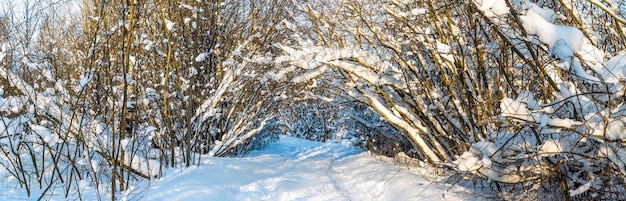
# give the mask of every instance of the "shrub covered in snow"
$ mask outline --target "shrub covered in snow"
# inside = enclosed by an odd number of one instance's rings
[[[284,71],[298,72],[291,82],[299,83],[329,78],[346,94],[369,105],[390,123],[407,134],[422,160],[505,185],[524,185],[528,194],[553,193],[554,190],[538,190],[545,186],[558,186],[556,196],[560,198],[587,196],[594,198],[612,199],[624,197],[624,184],[607,189],[607,183],[613,184],[624,176],[623,147],[623,81],[620,48],[620,42],[608,38],[625,38],[623,30],[623,11],[616,2],[566,1],[547,3],[536,3],[526,0],[471,1],[463,3],[406,1],[392,0],[383,2],[350,1],[324,4],[317,1],[297,4],[304,16],[294,15],[292,20],[285,20],[284,27],[294,32],[295,39],[276,45],[285,53],[276,61],[288,65]],[[335,77],[324,76],[327,71],[340,73]],[[314,31],[306,32],[311,23],[315,27]],[[592,12],[580,12],[581,7]],[[617,174],[605,174],[606,170]]]
[[[407,154],[424,163],[457,171],[461,177],[482,181],[506,198],[510,189],[522,189],[524,196],[591,199],[624,199],[626,192],[625,106],[626,56],[623,43],[626,39],[624,6],[617,1],[574,0],[533,2],[528,0],[474,0],[461,2],[392,0],[378,1],[348,0],[206,1],[179,0],[175,1],[85,1],[79,15],[65,17],[44,8],[77,9],[64,2],[39,1],[36,5],[5,6],[1,8],[24,9],[30,12],[4,11],[9,17],[0,17],[0,44],[0,174],[26,190],[29,196],[47,195],[61,187],[67,197],[71,191],[92,188],[113,200],[121,191],[130,192],[134,182],[161,176],[165,168],[187,166],[198,162],[201,155],[218,156],[240,155],[270,143],[283,133],[310,139],[352,143],[383,155]]]

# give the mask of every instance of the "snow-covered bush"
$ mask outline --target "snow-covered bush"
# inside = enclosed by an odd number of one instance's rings
[[[512,0],[453,2],[411,1],[392,0],[376,2],[354,0],[330,3],[319,1],[298,2],[298,11],[282,25],[293,32],[292,39],[275,45],[285,53],[276,59],[277,63],[289,64],[283,71],[296,73],[289,81],[296,83],[314,82],[319,79],[328,79],[348,95],[373,107],[390,123],[407,134],[412,140],[420,158],[433,164],[446,166],[458,171],[504,184],[528,186],[528,193],[551,193],[555,190],[540,191],[541,186],[558,186],[556,196],[563,198],[585,195],[594,198],[614,199],[624,195],[624,185],[613,187],[610,194],[605,186],[618,181],[626,173],[622,155],[624,76],[620,42],[610,38],[623,38],[624,11],[617,2],[571,1],[536,3],[526,0]],[[338,73],[336,77],[324,76],[328,71]],[[606,170],[617,174],[605,174]]]
[[[622,199],[626,191],[622,179],[626,172],[624,84],[626,73],[624,46],[626,35],[623,5],[616,1],[569,0],[557,1],[499,0],[446,1],[280,0],[221,1],[167,0],[163,1],[84,1],[79,13],[72,18],[45,10],[51,8],[77,10],[65,1],[22,6],[9,5],[1,8],[24,9],[29,12],[4,12],[0,19],[0,64],[0,170],[0,174],[20,185],[31,195],[48,195],[60,185],[67,196],[74,196],[69,191],[93,188],[112,199],[121,191],[132,190],[133,182],[160,176],[164,168],[194,164],[201,153],[216,156],[238,155],[271,142],[281,133],[325,141],[351,142],[386,156],[402,152],[433,165],[458,171],[463,176],[495,182],[504,197],[507,189],[523,186],[530,196],[553,193],[557,198]]]
[[[241,154],[277,138],[273,132],[261,132],[272,118],[271,86],[256,75],[272,67],[263,61],[270,46],[260,45],[265,41],[284,36],[274,29],[258,27],[272,27],[281,20],[272,18],[284,11],[277,2],[251,1],[243,4],[239,1],[223,1],[215,2],[187,0],[183,1],[85,1],[79,2],[57,1],[45,7],[40,0],[24,7],[28,10],[26,17],[8,16],[0,28],[6,38],[2,38],[0,81],[1,86],[0,113],[2,124],[0,131],[0,174],[26,190],[29,196],[45,196],[58,193],[60,188],[69,199],[80,199],[82,190],[95,188],[99,198],[107,196],[114,201],[120,192],[131,192],[136,182],[161,176],[165,168],[187,166],[197,162],[200,153],[218,156]],[[50,14],[47,9],[61,8],[69,9]],[[18,8],[10,5],[1,8]],[[26,26],[15,26],[31,22]],[[22,19],[26,22],[13,22]]]

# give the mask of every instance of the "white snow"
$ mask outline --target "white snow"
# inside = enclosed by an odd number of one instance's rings
[[[602,136],[602,133],[606,139],[612,141],[614,141],[626,139],[626,132],[624,132],[625,128],[625,124],[624,126],[626,118],[621,117],[623,118],[617,118],[609,120],[609,122],[599,122],[594,130],[593,134],[601,136]]]
[[[381,60],[380,56],[374,55],[369,52],[363,50],[359,47],[346,47],[339,49],[320,47],[307,43],[300,49],[294,49],[294,48],[277,44],[275,46],[283,50],[287,55],[281,56],[276,59],[275,63],[288,63],[300,69],[308,71],[292,79],[292,82],[299,83],[307,81],[320,75],[329,69],[328,65],[341,69],[353,74],[369,83],[380,85],[391,85],[400,88],[406,88],[406,84],[397,78],[392,76],[381,76],[373,69],[387,68],[392,65]],[[450,47],[442,43],[439,51],[451,51]],[[449,59],[453,60],[450,53],[445,55],[450,55]],[[289,68],[294,70],[297,68]]]
[[[523,1],[523,7],[525,7],[525,9],[529,10],[535,13],[540,15],[542,17],[547,21],[553,24],[556,18],[556,16],[555,11],[549,8],[545,8],[538,6],[538,5],[527,0],[525,1]]]
[[[308,141],[291,137],[281,137],[280,142],[260,151],[254,151],[248,156],[241,158],[203,158],[202,165],[180,170],[171,170],[166,177],[155,182],[145,191],[129,195],[128,199],[157,200],[319,200],[475,200],[479,198],[470,196],[459,186],[447,191],[448,185],[433,182],[421,175],[415,170],[394,166],[389,163],[375,158],[368,153],[338,144],[323,143]]]
[[[579,30],[573,27],[553,24],[545,19],[542,15],[537,13],[532,10],[528,10],[526,14],[519,17],[522,22],[524,27],[529,34],[533,35],[537,35],[542,42],[546,43],[552,47],[559,41],[561,40],[574,51],[578,51],[582,50],[582,47],[585,40],[583,33]]]
[[[427,9],[423,8],[415,8],[411,10],[411,14],[416,15],[422,15],[426,13],[427,11]]]
[[[512,118],[513,120],[517,120],[529,122],[533,122],[539,124],[543,126],[553,126],[557,127],[570,128],[573,126],[582,124],[582,122],[576,121],[571,119],[551,118],[544,112],[550,110],[539,109],[538,104],[534,99],[531,94],[527,93],[521,93],[516,100],[507,97],[502,99],[500,105],[501,112],[502,116]],[[529,107],[536,108],[531,110],[532,109]],[[530,107],[529,104],[533,104]]]
[[[20,111],[20,108],[23,108],[22,101],[17,97],[12,96],[1,99],[0,100],[0,112],[4,112],[17,113]]]
[[[79,85],[76,89],[75,87],[75,92],[81,91],[86,85],[90,83],[93,78],[93,75],[91,74],[89,75],[81,75],[81,78],[79,82]]]
[[[437,42],[437,49],[441,56],[445,59],[451,63],[455,62],[454,61],[454,57],[452,53],[452,47],[449,46],[449,45],[439,42]]]
[[[487,17],[489,17],[502,16],[507,14],[510,12],[510,8],[506,5],[506,1],[504,0],[477,0],[480,1],[479,5],[480,5],[479,9],[483,11]]]
[[[416,167],[395,166],[391,158],[382,158],[373,156],[366,152],[341,144],[315,142],[291,137],[281,136],[279,143],[269,145],[263,150],[254,151],[242,158],[202,157],[200,165],[183,168],[175,168],[167,170],[163,178],[142,182],[132,186],[126,191],[120,193],[116,196],[122,200],[253,200],[429,200],[482,200],[486,199],[463,187],[442,183],[433,174],[431,169]],[[23,188],[14,188],[18,185],[16,180],[9,176],[2,176],[3,180],[0,180],[0,200],[16,199],[36,199],[42,191],[34,190],[33,197],[28,198]],[[96,189],[89,182],[80,181],[82,200],[98,200]],[[63,197],[63,193],[53,193],[64,190],[51,188],[52,196],[46,195],[44,199],[57,200],[77,199],[77,197]],[[103,199],[108,197],[106,189],[99,189]],[[99,165],[93,161],[81,160],[80,163],[91,163],[94,168]],[[155,168],[157,164],[152,167],[137,167],[138,169]],[[7,175],[6,171],[0,174]]]
[[[524,3],[527,7],[526,13],[519,17],[526,32],[531,35],[536,35],[540,41],[550,46],[553,55],[559,59],[562,63],[555,65],[565,70],[573,73],[573,74],[586,80],[600,82],[600,79],[587,73],[579,60],[575,59],[574,53],[585,55],[585,59],[590,59],[590,62],[597,61],[592,55],[595,51],[585,47],[589,43],[582,31],[574,27],[561,25],[553,24],[555,16],[554,11],[548,8],[541,8],[532,2],[524,1]]]
[[[208,57],[208,53],[202,53],[198,55],[195,59],[196,62],[201,62],[205,60],[206,58],[207,55]]]
[[[540,149],[539,153],[550,155],[561,153],[565,151],[567,151],[571,149],[571,145],[569,144],[567,140],[561,140],[549,139],[544,142],[540,147]]]
[[[605,62],[603,52],[591,44],[582,31],[575,27],[553,24],[556,17],[554,10],[540,7],[536,4],[529,1],[523,1],[522,9],[526,12],[520,16],[523,26],[527,33],[531,35],[536,35],[539,40],[549,46],[553,55],[559,59],[562,63],[557,64],[556,66],[568,71],[584,79],[592,81],[610,83],[618,83],[626,77],[626,65],[624,59],[624,54],[619,54]],[[582,64],[583,63],[590,67],[601,79],[587,73]],[[487,5],[491,5],[496,0],[483,0],[482,9]],[[579,55],[580,61],[574,56]],[[490,2],[490,4],[485,4],[485,2]]]
[[[626,55],[624,54],[620,54],[613,57],[606,62],[604,66],[605,67],[600,70],[600,75],[604,78],[605,82],[612,83],[616,83],[626,78]]]
[[[575,196],[579,194],[581,194],[589,190],[593,182],[593,179],[592,181],[588,181],[588,182],[582,185],[576,189],[572,190],[569,190],[569,193],[571,197]]]
[[[172,30],[174,26],[174,22],[171,21],[167,19],[165,19],[166,27],[168,31],[172,31]]]
[[[473,144],[470,150],[457,157],[450,165],[458,170],[462,172],[468,172],[473,174],[480,175],[490,180],[508,183],[517,183],[529,179],[534,179],[534,177],[523,177],[515,173],[516,168],[498,169],[496,164],[494,167],[494,161],[502,161],[497,157],[495,155],[501,145],[497,145],[492,142],[481,141]]]

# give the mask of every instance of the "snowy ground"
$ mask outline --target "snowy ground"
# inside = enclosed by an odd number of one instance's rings
[[[448,189],[450,185],[432,182],[433,178],[421,176],[419,169],[409,169],[396,166],[387,161],[378,159],[368,153],[339,144],[314,142],[290,137],[281,137],[280,142],[270,145],[263,150],[255,151],[243,158],[203,158],[203,165],[187,168],[170,170],[164,178],[147,182],[134,188],[134,192],[121,195],[123,200],[233,200],[401,200],[479,200],[482,198],[471,196],[458,186]],[[0,200],[14,199],[23,200],[26,196],[16,189],[1,188]],[[97,199],[92,192],[84,192],[85,200]],[[66,198],[53,196],[52,200],[63,200]]]
[[[207,158],[202,166],[187,169],[176,173],[172,172],[145,191],[130,197],[130,199],[151,200],[305,200],[474,200],[477,199],[459,191],[458,187],[446,192],[447,185],[432,183],[412,170],[400,168],[376,159],[367,153],[337,144],[333,144],[313,142],[290,137],[283,137],[278,144],[271,145],[263,150],[254,152],[243,158]]]

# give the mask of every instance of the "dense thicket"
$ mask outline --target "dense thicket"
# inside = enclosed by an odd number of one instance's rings
[[[9,39],[3,40],[2,98],[2,164],[29,194],[34,190],[35,196],[52,194],[47,190],[62,183],[66,196],[78,196],[73,191],[82,191],[87,183],[105,195],[110,192],[110,199],[136,181],[160,176],[164,168],[194,164],[201,153],[220,156],[244,152],[260,142],[275,139],[276,135],[258,134],[273,117],[272,108],[280,102],[272,92],[281,85],[263,81],[257,74],[268,70],[271,66],[252,62],[246,59],[251,55],[261,55],[272,50],[265,44],[285,37],[275,26],[288,9],[278,1],[128,1],[42,1],[6,2],[3,34]]]
[[[435,166],[449,168],[470,179],[482,179],[505,197],[513,189],[527,196],[550,195],[565,199],[583,196],[608,199],[623,198],[626,188],[622,178],[626,172],[626,151],[623,146],[624,134],[624,53],[626,35],[625,4],[617,1],[576,0],[526,1],[414,1],[394,0],[380,1],[194,0],[103,0],[65,1],[25,0],[20,3],[5,1],[0,22],[1,61],[0,76],[0,164],[8,176],[14,179],[33,196],[45,196],[60,185],[67,196],[79,196],[87,185],[112,198],[136,181],[161,176],[164,168],[192,165],[203,155],[218,156],[237,155],[276,139],[276,135],[283,133],[323,141],[349,141],[383,155],[394,155],[401,151]]]
[[[294,78],[278,78],[297,83],[327,78],[346,94],[371,106],[390,123],[407,134],[419,152],[418,158],[465,173],[496,182],[501,196],[529,196],[533,199],[545,198],[558,199],[586,196],[590,199],[623,199],[624,186],[621,180],[624,170],[622,137],[623,127],[623,45],[616,39],[624,38],[624,4],[612,1],[456,1],[394,1],[376,2],[355,0],[338,2],[310,1],[296,5],[300,14],[284,23],[294,36],[292,40],[276,45],[285,52],[275,61],[290,65],[283,70],[298,73]]]

